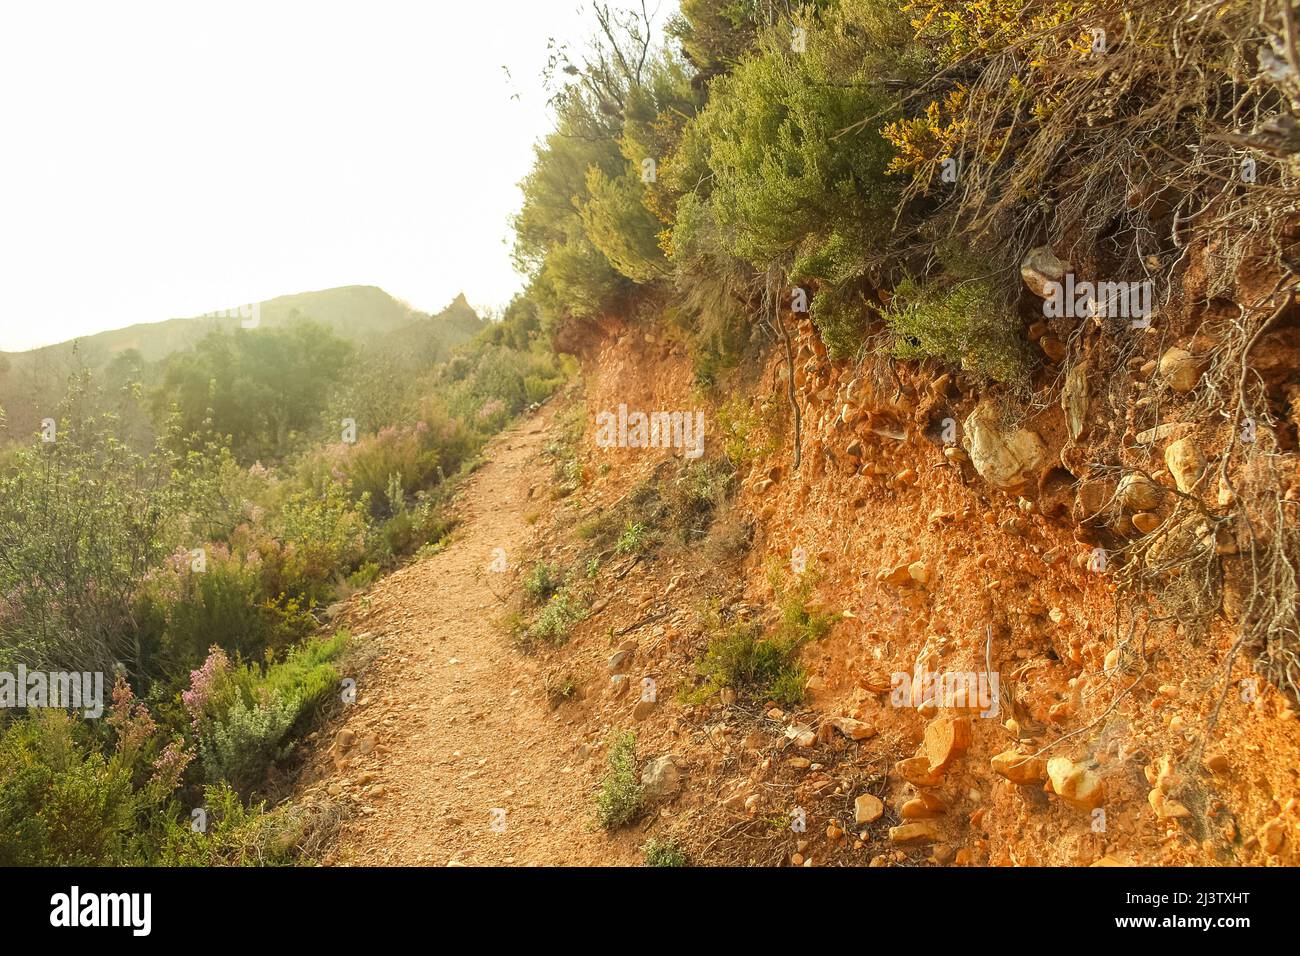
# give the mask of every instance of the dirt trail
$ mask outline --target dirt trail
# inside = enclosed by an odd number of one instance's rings
[[[355,806],[326,862],[342,865],[579,865],[635,863],[633,845],[592,829],[591,779],[577,750],[584,741],[546,705],[533,667],[511,644],[499,623],[502,607],[496,596],[517,585],[514,570],[533,532],[526,518],[548,510],[549,466],[542,456],[553,411],[548,409],[498,437],[488,449],[489,463],[470,478],[457,501],[461,523],[449,548],[398,571],[352,600],[342,617],[376,654],[358,678],[358,698],[327,729],[303,778],[307,791],[322,790]],[[496,548],[504,549],[511,571],[500,575],[489,570]]]

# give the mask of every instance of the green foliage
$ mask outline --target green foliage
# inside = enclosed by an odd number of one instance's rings
[[[716,75],[735,65],[748,50],[754,41],[757,29],[755,4],[742,0],[682,0],[679,15],[670,22],[669,33],[680,42],[687,58],[705,77]]]
[[[779,406],[771,399],[756,401],[738,395],[719,405],[716,414],[717,426],[723,437],[724,454],[738,468],[742,468],[761,458],[771,455],[781,446]]]
[[[136,604],[136,633],[142,646],[152,651],[159,671],[178,676],[203,659],[208,647],[214,644],[247,657],[259,658],[269,650],[278,652],[307,635],[315,626],[315,621],[295,598],[276,600],[268,590],[264,576],[273,565],[230,554],[224,546],[206,549],[206,568],[201,572],[193,571],[190,553],[183,550],[147,578]]]
[[[566,585],[553,593],[540,612],[524,633],[524,644],[529,644],[539,640],[555,645],[562,643],[566,640],[572,627],[586,618],[589,612],[586,602],[582,599],[572,586]]]
[[[236,791],[225,783],[203,787],[203,808],[207,816],[207,826],[204,832],[196,832],[185,819],[169,819],[154,863],[163,866],[290,866],[300,862],[297,844],[305,829],[304,812],[287,804],[268,811],[265,803],[255,803],[245,807]]]
[[[648,283],[667,274],[666,261],[656,239],[660,224],[644,203],[644,193],[641,181],[631,171],[611,180],[598,167],[589,169],[586,186],[590,197],[581,210],[581,218],[587,236],[619,273],[638,283]]]
[[[723,628],[715,619],[714,632],[705,655],[696,667],[703,684],[685,697],[691,703],[701,703],[726,688],[756,701],[771,700],[783,705],[795,705],[803,701],[807,674],[798,659],[804,644],[819,640],[829,632],[835,620],[834,616],[808,605],[815,578],[807,572],[791,581],[782,581],[777,571],[770,574],[780,618],[770,634],[756,623],[739,623]]]
[[[890,114],[893,96],[876,82],[882,76],[907,74],[915,69],[910,33],[904,16],[890,3],[862,0],[829,7],[821,24],[808,26],[806,53],[791,53],[788,26],[761,34],[756,51],[711,85],[709,102],[683,136],[679,157],[669,170],[683,194],[670,243],[675,263],[693,273],[705,272],[704,264],[721,254],[733,256],[763,270],[774,264],[789,265],[791,282],[814,281],[835,291],[820,300],[827,314],[812,313],[834,355],[852,355],[862,338],[861,319],[853,313],[851,292],[886,242],[896,190],[885,175],[894,151],[874,127],[857,124],[865,116]]]
[[[133,593],[149,570],[167,554],[166,532],[180,510],[176,492],[165,485],[171,464],[164,454],[138,455],[112,436],[112,419],[86,416],[84,406],[93,399],[84,380],[77,380],[64,403],[54,441],[15,452],[11,471],[0,475],[0,647],[0,663],[24,662],[34,668],[111,672],[119,661],[139,676],[152,664],[134,638],[132,619]]]
[[[45,711],[10,724],[0,736],[0,866],[105,866],[126,863],[133,858],[132,833],[143,801],[132,788],[131,765],[106,757],[78,737],[73,718],[59,711]]]
[[[290,744],[290,731],[315,713],[337,687],[339,676],[332,662],[346,644],[348,633],[341,632],[330,640],[309,642],[293,650],[283,662],[262,668],[253,664],[232,668],[217,664],[213,667],[215,678],[209,685],[197,677],[187,700],[199,738],[199,751],[209,783],[226,782],[241,792],[254,788],[272,764],[286,755]]]
[[[377,434],[359,439],[356,444],[347,450],[343,459],[342,470],[347,477],[354,497],[367,499],[372,514],[377,517],[394,515],[404,507],[408,495],[432,483],[438,473],[439,457],[432,434],[427,424],[418,422],[408,426],[385,426]]]
[[[540,561],[535,563],[532,569],[525,578],[523,584],[524,591],[532,602],[539,604],[548,601],[551,597],[563,584],[563,577],[555,564]]]
[[[162,390],[157,399],[159,410],[174,406],[181,436],[201,435],[219,439],[229,435],[231,451],[244,463],[285,455],[300,434],[317,426],[329,390],[339,381],[352,347],[319,324],[303,320],[286,327],[212,332],[190,352],[177,353],[168,359]]]
[[[710,460],[701,459],[684,466],[676,477],[668,483],[663,493],[663,500],[668,516],[667,523],[676,533],[680,540],[686,543],[699,540],[707,535],[717,511],[734,493],[736,482],[735,468],[727,458]]]
[[[704,658],[699,662],[697,669],[704,681],[701,687],[686,696],[689,703],[701,703],[726,688],[757,701],[772,700],[779,704],[793,705],[803,701],[807,675],[797,659],[802,642],[793,636],[765,637],[758,625],[736,625],[718,633],[711,639]]]
[[[893,354],[904,359],[932,358],[1004,383],[1019,383],[1025,379],[1029,368],[1029,357],[1016,319],[989,279],[968,279],[952,285],[921,283],[908,279],[899,284],[884,318],[893,336]]]
[[[690,859],[684,848],[674,839],[656,837],[647,842],[642,849],[645,857],[645,865],[651,867],[685,867],[690,865]]]
[[[607,771],[596,797],[596,814],[599,825],[611,831],[630,823],[640,811],[643,793],[637,770],[636,749],[636,735],[629,731],[612,736],[608,744]]]
[[[652,541],[645,524],[629,522],[624,527],[615,546],[615,553],[621,555],[643,555],[650,549]]]
[[[367,525],[363,514],[338,485],[331,485],[321,494],[295,493],[285,501],[273,525],[283,546],[283,557],[275,587],[279,593],[289,594],[310,602],[322,603],[332,595],[333,582],[339,573],[350,569],[358,563],[365,550]],[[363,496],[361,503],[363,507],[367,499]]]

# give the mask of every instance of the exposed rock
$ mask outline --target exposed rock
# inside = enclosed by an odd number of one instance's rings
[[[1163,790],[1157,788],[1151,790],[1148,795],[1148,801],[1159,819],[1173,819],[1191,817],[1191,811],[1184,805],[1178,801],[1168,797]]]
[[[870,738],[876,734],[876,728],[859,720],[847,717],[836,717],[828,720],[828,724],[847,737],[856,741]]]
[[[1204,761],[1205,768],[1211,772],[1217,774],[1226,773],[1230,768],[1230,763],[1225,754],[1214,754],[1207,757]]]
[[[1049,246],[1041,246],[1030,250],[1021,264],[1021,276],[1027,287],[1035,294],[1044,299],[1051,297],[1051,283],[1061,283],[1069,269],[1069,265],[1056,257]]]
[[[923,561],[917,561],[908,566],[908,573],[912,580],[918,584],[923,586],[929,583],[931,574],[928,565]]]
[[[641,779],[644,797],[650,800],[669,799],[679,791],[681,784],[680,772],[670,755],[664,755],[648,761],[642,772]]]
[[[908,564],[901,564],[890,569],[881,571],[877,573],[877,581],[896,586],[906,585],[912,583],[912,578],[910,573]]]
[[[894,769],[903,780],[916,786],[937,786],[943,782],[942,774],[930,770],[929,758],[924,756],[918,756],[898,761],[895,765]]]
[[[907,820],[923,819],[932,817],[942,813],[942,809],[934,809],[919,797],[905,801],[900,807],[899,812],[900,818]]]
[[[1150,512],[1140,512],[1132,516],[1132,522],[1135,528],[1144,535],[1153,532],[1161,523],[1159,516]]]
[[[916,820],[889,829],[889,841],[896,843],[933,842],[939,839],[940,835],[935,824],[928,820]]]
[[[1005,430],[1001,427],[996,409],[989,403],[981,403],[967,418],[964,425],[964,446],[977,473],[990,484],[1000,489],[1013,489],[1036,481],[1048,458],[1047,450],[1038,434],[1031,430],[1023,428]]]
[[[1190,438],[1182,438],[1170,444],[1165,452],[1165,463],[1181,492],[1192,494],[1205,471],[1206,460],[1198,445]]]
[[[1201,363],[1189,352],[1181,348],[1174,347],[1167,350],[1161,358],[1159,364],[1161,378],[1175,391],[1185,393],[1194,389],[1199,381],[1202,371]]]
[[[1103,479],[1093,479],[1080,482],[1076,498],[1075,509],[1075,520],[1085,521],[1098,515],[1110,506],[1117,493],[1117,487],[1115,482]]]
[[[880,818],[884,811],[884,806],[881,800],[870,794],[863,794],[855,799],[855,822],[859,825],[870,823]]]
[[[626,667],[630,662],[635,654],[635,647],[629,647],[615,652],[610,658],[608,664],[608,673],[615,675],[623,673]]]
[[[1077,440],[1084,431],[1090,399],[1088,380],[1088,367],[1086,362],[1080,362],[1070,370],[1063,387],[1060,402],[1065,415],[1068,432],[1072,440]]]
[[[1047,773],[1054,792],[1070,805],[1082,810],[1090,811],[1100,805],[1106,795],[1104,781],[1096,774],[1066,757],[1054,757],[1047,762]]]
[[[1121,478],[1117,494],[1123,506],[1130,511],[1150,511],[1159,505],[1163,491],[1157,483],[1140,474],[1130,473]]]
[[[1038,342],[1048,360],[1057,365],[1064,360],[1068,353],[1067,347],[1062,340],[1053,335],[1045,335]]]
[[[1286,839],[1286,826],[1282,818],[1273,818],[1265,823],[1261,828],[1258,834],[1259,844],[1267,855],[1276,855],[1281,851]]]
[[[941,773],[968,748],[971,740],[971,728],[969,718],[944,716],[932,721],[926,728],[924,736],[924,745],[931,773]]]
[[[1043,782],[1046,778],[1046,768],[1042,759],[1012,749],[998,754],[991,758],[991,767],[996,773],[1015,784],[1022,786],[1030,786]]]
[[[632,713],[633,719],[638,722],[644,720],[654,711],[656,704],[654,700],[640,700],[635,706]]]
[[[1186,422],[1168,422],[1140,432],[1136,436],[1136,442],[1141,445],[1150,445],[1165,441],[1172,438],[1182,437],[1194,429],[1194,424]]]

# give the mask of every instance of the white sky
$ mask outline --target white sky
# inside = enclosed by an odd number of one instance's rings
[[[517,184],[531,166],[532,146],[551,126],[540,79],[551,35],[577,45],[595,25],[578,0],[424,0],[136,2],[34,0],[0,5],[0,350],[21,350],[138,322],[193,315],[291,293],[354,284],[373,284],[427,312],[442,308],[462,289],[473,304],[503,306],[522,283],[509,262],[509,217],[520,205]],[[663,0],[658,23],[676,10],[672,0]]]

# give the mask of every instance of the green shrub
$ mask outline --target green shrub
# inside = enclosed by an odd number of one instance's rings
[[[668,514],[668,522],[683,542],[699,540],[707,535],[715,514],[720,506],[731,497],[735,487],[735,468],[728,459],[694,462],[684,466],[676,477],[666,487],[663,498]]]
[[[616,829],[632,821],[640,810],[643,796],[643,789],[639,781],[635,751],[636,739],[634,732],[627,731],[611,738],[608,748],[607,771],[596,798],[596,809],[598,824],[607,829]]]
[[[588,608],[571,587],[565,586],[556,591],[550,598],[524,634],[525,644],[539,640],[552,644],[561,644],[568,636],[569,632],[573,626],[586,618],[589,612]]]
[[[653,542],[651,534],[644,523],[628,521],[625,525],[615,545],[615,553],[621,555],[643,555],[649,551]]]
[[[266,577],[278,584],[277,562],[281,553],[277,543],[265,541],[254,552],[256,556],[247,558],[232,554],[221,545],[205,547],[204,571],[193,570],[190,552],[181,549],[163,567],[150,574],[140,592],[136,608],[136,631],[145,647],[155,648],[160,669],[171,675],[184,674],[202,661],[208,648],[214,644],[236,654],[257,660],[269,651],[279,653],[315,629],[315,619],[297,598],[273,599],[267,589]],[[252,539],[236,536],[241,543],[248,544]]]
[[[133,790],[130,764],[106,757],[79,737],[74,720],[61,711],[45,711],[11,722],[0,737],[0,866],[109,866],[136,863],[132,836],[143,801]]]
[[[237,698],[227,708],[225,713],[201,738],[200,753],[208,780],[212,782],[226,781],[238,789],[250,787],[259,781],[272,764],[287,754],[285,739],[299,715],[298,703],[295,699],[269,694],[253,704]]]
[[[386,426],[373,435],[361,439],[348,450],[343,468],[355,497],[369,501],[371,513],[377,517],[394,514],[405,506],[407,496],[432,483],[436,475],[440,460],[428,425],[422,421],[406,427]]]
[[[181,509],[175,490],[165,485],[170,461],[160,452],[143,458],[112,437],[112,420],[79,417],[78,406],[91,400],[89,386],[77,380],[64,404],[54,441],[16,452],[12,469],[0,477],[0,664],[26,663],[31,668],[110,672],[121,661],[139,678],[154,666],[134,637],[134,595],[147,573],[161,562],[170,549],[165,534]]]
[[[368,524],[362,510],[368,500],[363,496],[360,506],[354,504],[340,487],[333,485],[320,494],[296,493],[283,504],[273,524],[283,545],[283,555],[276,580],[269,582],[268,590],[274,594],[285,594],[320,604],[330,602],[336,581],[359,564],[365,550]]]
[[[199,832],[192,828],[190,819],[168,817],[154,864],[165,866],[285,866],[300,863],[297,844],[303,833],[305,822],[303,812],[289,803],[268,811],[264,802],[245,807],[236,791],[226,784],[208,785],[203,790],[203,809],[206,815],[206,828]]]
[[[722,436],[724,453],[737,469],[743,468],[754,461],[772,455],[780,446],[780,407],[775,401],[768,399],[757,401],[738,395],[720,404],[716,413],[717,426]]]
[[[702,703],[725,688],[733,690],[739,695],[759,701],[771,700],[784,705],[794,705],[802,702],[806,685],[806,674],[797,657],[803,642],[796,636],[764,636],[761,627],[750,623],[733,626],[718,633],[711,639],[704,657],[697,666],[698,673],[704,680],[702,686],[684,696],[689,703]]]
[[[537,562],[524,580],[523,587],[526,594],[533,603],[540,604],[548,601],[563,583],[563,578],[556,565],[545,562]]]
[[[1028,352],[1017,321],[989,279],[969,279],[947,286],[934,283],[921,283],[908,279],[899,284],[884,318],[893,336],[893,353],[903,359],[933,358],[950,365],[980,374],[999,382],[1016,383],[1023,381],[1029,368]]]
[[[197,734],[206,777],[210,783],[227,782],[242,792],[256,787],[271,766],[288,753],[291,731],[316,712],[338,685],[338,673],[331,661],[339,654],[349,638],[345,631],[328,640],[309,642],[292,651],[283,662],[263,668],[256,665],[232,666],[224,654],[215,650],[203,667],[192,674],[190,689],[182,696]]]
[[[644,845],[643,850],[646,866],[653,867],[685,867],[690,865],[689,856],[676,840],[671,838],[662,839],[658,838],[653,838]]]

